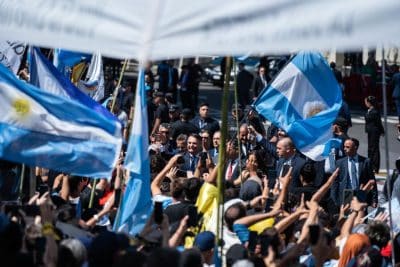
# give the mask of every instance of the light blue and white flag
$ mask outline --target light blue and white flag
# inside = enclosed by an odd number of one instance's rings
[[[90,65],[86,77],[86,81],[80,81],[78,85],[79,89],[86,94],[96,101],[101,101],[104,97],[104,75],[103,68],[102,57],[100,53],[95,53],[92,57]]]
[[[89,97],[72,84],[69,79],[56,69],[50,61],[45,58],[38,48],[32,47],[30,49],[30,83],[41,89],[53,94],[76,101],[92,109],[113,121],[117,124],[117,127],[121,127],[117,118],[104,107]]]
[[[322,160],[327,156],[322,154],[328,150],[324,147],[332,137],[332,131],[331,127],[333,122],[336,118],[342,103],[341,89],[327,63],[321,54],[313,52],[299,52],[292,60],[279,74],[272,83],[265,88],[258,98],[253,104],[257,112],[272,122],[276,126],[285,130],[292,139],[297,149],[306,156],[314,160]]]
[[[2,64],[12,70],[14,74],[17,74],[18,70],[20,66],[22,57],[24,53],[26,45],[25,44],[21,42],[7,41],[0,41],[0,64]]]
[[[109,177],[118,159],[122,141],[120,137],[116,137],[120,131],[118,124],[79,102],[55,95],[19,80],[5,67],[0,64],[0,115],[0,157],[8,160],[27,164],[33,166],[38,166],[73,174],[96,178]]]
[[[142,68],[139,73],[136,93],[134,118],[125,160],[125,166],[130,172],[130,177],[120,208],[119,215],[114,226],[114,230],[126,232],[133,235],[140,232],[150,215],[152,210],[152,203],[150,185],[150,164],[148,150],[148,138],[147,110],[144,72]]]

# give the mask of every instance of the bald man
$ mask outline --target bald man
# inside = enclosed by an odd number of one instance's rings
[[[277,163],[277,176],[284,176],[286,171],[291,167],[293,167],[292,176],[292,181],[289,187],[290,189],[301,186],[300,177],[300,172],[306,161],[305,159],[301,157],[297,152],[292,140],[288,137],[285,137],[278,141],[276,151],[278,155],[279,159]],[[271,180],[270,183],[271,185]]]

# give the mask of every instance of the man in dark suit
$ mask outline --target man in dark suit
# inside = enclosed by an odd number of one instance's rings
[[[266,87],[268,82],[270,82],[271,79],[270,78],[267,74],[266,68],[263,66],[262,65],[259,69],[259,71],[258,75],[255,80],[254,91],[254,98],[257,98],[261,91]]]
[[[342,195],[344,190],[347,189],[359,190],[362,185],[366,185],[372,179],[375,183],[372,190],[367,193],[367,203],[373,207],[377,207],[378,195],[376,182],[371,163],[369,159],[357,154],[357,152],[359,145],[359,141],[354,138],[350,138],[345,141],[344,146],[346,157],[339,159],[336,163],[336,165],[339,169],[339,175],[331,187],[331,198],[339,208],[342,203],[343,199]]]
[[[239,63],[239,71],[237,75],[237,88],[238,98],[240,105],[245,106],[249,104],[250,102],[250,91],[254,78],[252,74],[248,71],[245,68],[245,67],[244,63]]]
[[[191,110],[186,108],[185,107],[180,115],[180,120],[177,121],[171,124],[171,131],[170,135],[174,141],[179,135],[183,134],[187,135],[187,136],[193,133],[199,133],[200,129],[191,123],[189,121],[191,114]]]
[[[276,148],[276,152],[279,158],[276,169],[278,177],[283,177],[286,173],[287,170],[291,167],[293,168],[292,173],[292,180],[289,186],[290,189],[301,186],[300,176],[300,172],[306,161],[305,159],[300,157],[300,156],[296,151],[296,149],[292,141],[289,137],[284,137],[278,141]],[[269,182],[271,186],[271,181],[269,181]]]
[[[220,128],[218,121],[214,119],[209,116],[209,104],[207,103],[201,103],[200,106],[199,111],[199,115],[194,118],[190,122],[201,130],[205,129],[206,130],[211,134],[209,135],[213,135],[216,130],[217,132]]]
[[[201,149],[201,137],[197,134],[190,134],[187,140],[187,151],[183,155],[184,162],[182,166],[181,165],[181,170],[186,171],[191,171],[193,174],[197,166],[199,160],[199,155],[198,155]]]
[[[218,163],[219,149],[221,134],[221,132],[220,131],[216,131],[213,136],[212,143],[213,148],[211,148],[208,152],[210,156],[211,157],[214,164],[216,164]]]
[[[225,167],[225,180],[234,182],[240,176],[241,170],[245,167],[245,163],[239,158],[239,148],[237,139],[232,139],[227,145],[226,155],[227,159],[227,163]]]

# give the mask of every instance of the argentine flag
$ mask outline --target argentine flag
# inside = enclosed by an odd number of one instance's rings
[[[53,94],[79,102],[115,122],[117,127],[121,127],[117,118],[104,107],[88,96],[71,83],[69,79],[56,69],[54,65],[43,56],[39,49],[35,47],[30,47],[30,83],[41,89]],[[117,134],[121,135],[119,130]]]
[[[150,185],[150,163],[148,149],[149,144],[148,139],[147,110],[144,71],[142,68],[139,73],[135,101],[135,109],[133,123],[129,139],[129,143],[125,159],[125,167],[129,170],[130,176],[123,198],[118,216],[114,226],[115,230],[125,232],[134,235],[140,232],[144,226],[152,211],[152,203]]]
[[[8,160],[51,169],[73,174],[96,178],[110,177],[112,171],[118,158],[122,141],[120,135],[118,124],[79,102],[55,95],[19,80],[5,67],[0,64],[0,157]]]
[[[316,161],[324,159],[327,155],[323,152],[330,150],[325,148],[329,144],[332,137],[332,131],[331,127],[342,104],[342,98],[341,89],[327,63],[321,54],[314,52],[299,52],[292,60],[279,74],[271,84],[267,86],[253,104],[257,112],[269,120],[278,127],[283,129],[292,139],[297,149],[306,156]]]

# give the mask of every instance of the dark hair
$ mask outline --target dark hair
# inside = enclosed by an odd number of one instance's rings
[[[203,103],[200,103],[199,108],[200,108],[204,106],[210,107],[208,106],[210,106],[209,103],[205,102],[201,102]]]
[[[311,183],[313,182],[315,178],[316,172],[314,165],[312,162],[306,162],[303,166],[300,171],[301,176],[302,174],[303,180],[307,183]]]
[[[373,106],[375,107],[377,105],[377,101],[375,96],[369,96],[367,97],[366,98],[367,102],[368,102]]]
[[[184,250],[181,254],[180,265],[180,267],[202,267],[202,256],[199,250],[195,248],[191,248],[191,249]]]
[[[183,196],[184,190],[184,180],[182,180],[187,178],[177,178],[179,179],[174,179],[171,184],[171,194],[173,198],[181,198]]]
[[[202,138],[201,137],[199,134],[195,133],[191,133],[188,137],[189,140],[189,137],[193,137],[197,139],[197,141],[201,143]]]
[[[361,253],[357,256],[358,260],[357,259],[358,265],[356,265],[362,267],[377,266],[382,266],[383,257],[382,256],[380,253],[380,251],[372,247],[370,247],[363,252],[365,253]]]
[[[369,223],[366,229],[365,233],[369,238],[372,245],[377,245],[380,249],[386,246],[390,239],[390,229],[388,225],[384,223],[375,221],[371,221],[373,222]]]
[[[359,140],[355,138],[351,137],[351,138],[346,139],[346,141],[349,140],[351,140],[354,144],[356,148],[359,148]]]
[[[195,177],[193,177],[188,179],[187,179],[184,181],[183,190],[186,198],[190,201],[191,201],[195,202],[199,193],[201,186],[202,185],[200,179]]]

